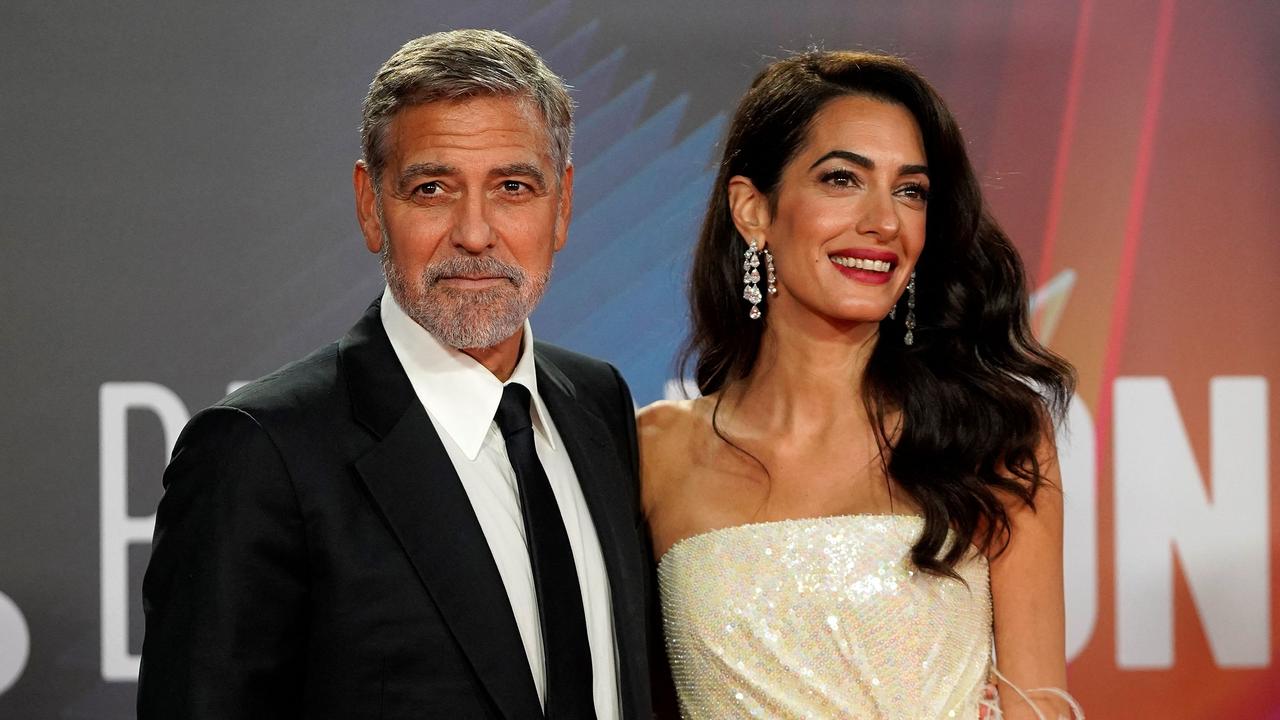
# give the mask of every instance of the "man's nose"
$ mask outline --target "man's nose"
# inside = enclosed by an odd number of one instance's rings
[[[496,238],[489,220],[487,203],[483,193],[467,193],[457,207],[457,215],[452,235],[453,245],[470,254],[482,254],[493,248]]]

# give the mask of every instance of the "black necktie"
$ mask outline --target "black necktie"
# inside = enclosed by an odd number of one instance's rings
[[[550,720],[594,719],[591,658],[581,593],[573,554],[556,498],[536,453],[530,413],[531,392],[521,384],[512,383],[505,386],[495,419],[504,437],[508,456],[516,476],[527,544],[534,578],[543,641],[546,682],[545,715]]]

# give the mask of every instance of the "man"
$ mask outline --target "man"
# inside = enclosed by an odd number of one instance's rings
[[[343,339],[242,389],[194,418],[179,438],[168,470],[143,592],[146,622],[138,700],[140,718],[648,718],[650,710],[647,658],[648,569],[638,507],[633,407],[627,388],[612,366],[533,341],[528,321],[566,236],[572,205],[571,104],[564,85],[527,46],[499,32],[468,30],[431,35],[406,43],[379,71],[364,102],[361,159],[354,171],[357,216],[369,251],[379,253],[389,288]]]

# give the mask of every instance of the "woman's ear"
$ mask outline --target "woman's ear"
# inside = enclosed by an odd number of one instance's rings
[[[753,182],[744,176],[736,175],[729,179],[727,190],[730,212],[735,226],[742,237],[749,243],[754,240],[762,250],[767,244],[769,227],[771,222],[768,198],[756,188]]]

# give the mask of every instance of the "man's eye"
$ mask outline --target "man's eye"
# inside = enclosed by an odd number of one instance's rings
[[[425,196],[433,196],[439,194],[441,189],[438,183],[434,182],[426,182],[428,183],[423,183],[414,188],[414,194]]]
[[[523,183],[515,180],[507,180],[502,183],[502,188],[505,192],[513,194],[521,192],[528,187]]]

